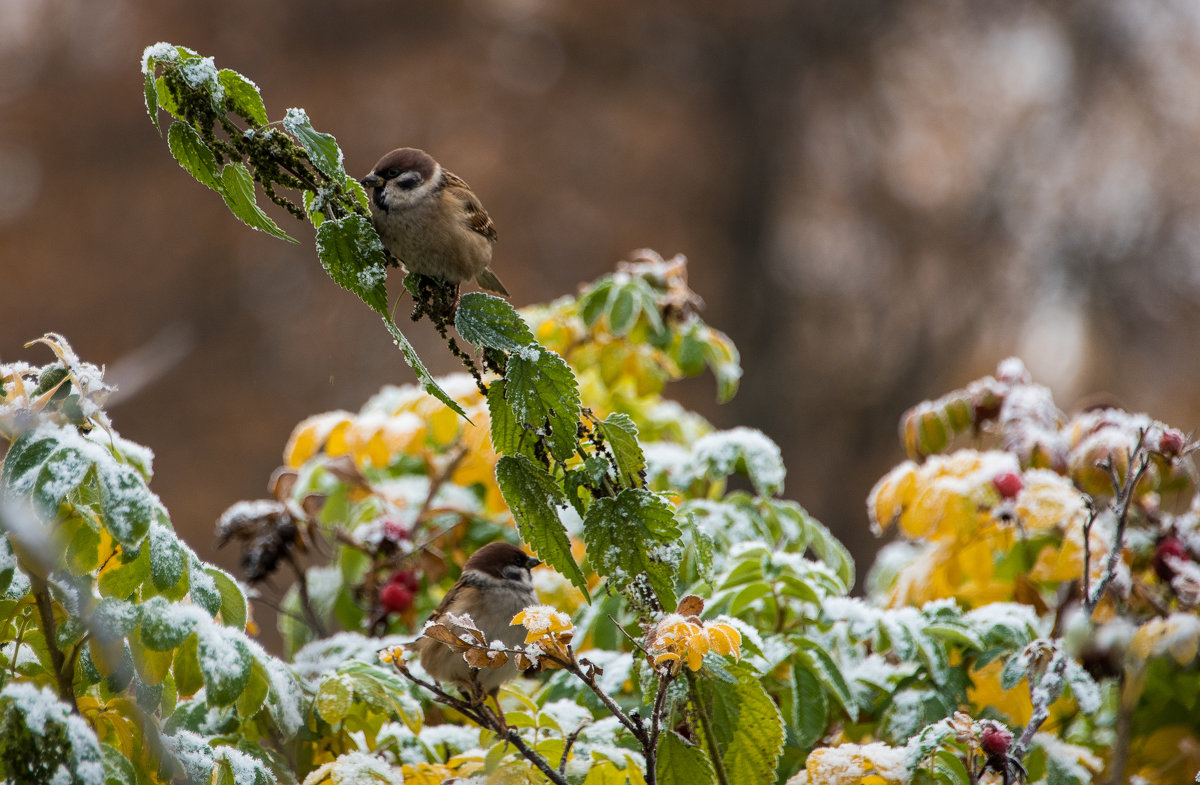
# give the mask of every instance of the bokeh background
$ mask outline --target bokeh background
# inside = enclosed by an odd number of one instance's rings
[[[325,278],[302,226],[282,214],[277,221],[306,244],[288,245],[237,224],[219,199],[179,170],[145,114],[138,64],[143,46],[162,40],[192,47],[258,82],[273,118],[299,105],[346,150],[348,170],[361,173],[395,145],[423,146],[473,185],[500,229],[495,266],[519,306],[573,291],[642,246],[689,256],[692,286],[707,300],[706,319],[736,340],[746,372],[738,398],[718,408],[710,378],[679,384],[674,394],[721,426],[755,425],[781,443],[789,470],[787,492],[840,534],[864,566],[876,545],[867,529],[864,500],[873,482],[902,456],[896,428],[903,409],[992,371],[1002,357],[1019,354],[1065,410],[1095,392],[1191,431],[1200,421],[1200,306],[1200,4],[1192,0],[1007,0],[1003,3],[950,0],[571,0],[442,0],[437,2],[98,0],[0,0],[0,358],[47,362],[49,353],[22,345],[50,330],[65,334],[83,358],[105,365],[122,392],[111,409],[118,430],[157,452],[155,487],[200,555],[232,568],[237,554],[213,552],[213,521],[236,499],[261,497],[293,424],[311,413],[358,406],[381,385],[413,379],[375,316]],[[425,323],[411,333],[434,371],[454,370]]]

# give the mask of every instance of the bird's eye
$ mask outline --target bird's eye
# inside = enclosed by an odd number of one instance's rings
[[[421,184],[422,180],[422,175],[418,172],[409,170],[405,172],[399,177],[397,181],[400,187],[406,190],[410,190]]]
[[[528,570],[515,565],[506,565],[501,571],[502,576],[506,579],[511,580],[521,581],[525,580],[528,574]]]
[[[395,167],[391,167],[384,171],[383,175],[385,179],[394,179],[400,175],[400,170]]]

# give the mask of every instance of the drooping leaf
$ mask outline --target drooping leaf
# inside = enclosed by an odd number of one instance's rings
[[[317,169],[337,183],[347,177],[343,165],[343,154],[332,135],[317,131],[313,128],[305,110],[298,108],[289,108],[282,123],[286,131],[296,137],[309,156],[310,160]]]
[[[267,112],[259,89],[255,83],[238,72],[228,69],[221,69],[218,73],[218,79],[225,91],[226,97],[232,101],[234,111],[243,117],[253,121],[259,125],[266,125],[268,121]]]
[[[660,735],[657,756],[657,780],[662,785],[715,785],[716,775],[712,763],[704,749],[690,743],[673,731],[669,730]]]
[[[474,344],[504,351],[511,352],[534,342],[533,336],[525,322],[513,307],[504,299],[481,292],[471,292],[462,295],[455,317],[456,328],[464,339]]]
[[[778,708],[756,677],[748,668],[740,667],[730,670],[735,679],[729,680],[712,678],[700,681],[700,698],[708,702],[718,749],[715,753],[720,755],[729,781],[739,783],[762,783],[775,781],[777,762],[783,747],[783,724]]]
[[[848,684],[833,658],[820,643],[812,639],[804,637],[797,640],[799,645],[796,652],[797,664],[810,672],[813,676],[837,702],[842,709],[853,720],[857,718],[857,705]]]
[[[247,617],[247,604],[246,597],[231,576],[222,570],[214,567],[207,567],[206,572],[213,579],[221,598],[220,610],[222,621],[225,625],[238,630],[245,630]]]
[[[227,206],[234,216],[250,227],[264,232],[278,238],[295,243],[299,243],[283,230],[257,205],[254,190],[254,182],[250,173],[242,163],[234,162],[226,165],[221,172],[221,186],[219,190]]]
[[[644,455],[638,440],[638,431],[636,425],[628,415],[621,413],[613,413],[596,425],[615,461],[618,480],[624,487],[642,487],[644,483],[642,477],[646,464]]]
[[[535,440],[532,435],[518,424],[510,406],[505,399],[505,383],[503,379],[496,379],[488,386],[487,401],[490,418],[490,436],[495,453],[502,455],[524,454],[532,459],[535,455],[533,445]]]
[[[214,154],[197,131],[185,121],[177,121],[172,123],[168,130],[168,144],[170,151],[182,168],[194,177],[197,181],[215,191],[222,193],[223,188],[220,171]]]
[[[384,322],[405,359],[416,375],[419,383],[425,391],[436,398],[469,422],[469,419],[459,403],[449,396],[429,372],[406,337],[388,315],[384,315]]]
[[[152,71],[147,71],[144,77],[144,95],[146,108],[156,128],[161,135],[161,126],[159,116],[159,108],[157,94],[156,80]]]
[[[639,580],[645,579],[663,609],[675,609],[675,573],[679,558],[677,543],[682,534],[675,521],[673,505],[657,494],[641,489],[625,489],[615,498],[597,498],[588,510],[584,522],[584,537],[592,566],[619,588],[625,588]]]
[[[792,678],[793,696],[791,718],[791,724],[798,746],[805,748],[812,746],[823,736],[828,722],[828,703],[825,692],[813,674],[811,670],[794,664],[792,668]]]
[[[505,376],[505,396],[518,423],[529,427],[546,436],[553,455],[560,460],[566,460],[575,453],[580,410],[580,399],[577,383],[573,373],[564,360],[554,352],[536,345],[529,345],[510,355]]]
[[[571,553],[569,540],[556,508],[567,503],[558,484],[546,470],[524,455],[505,455],[500,458],[496,467],[496,478],[506,503],[512,512],[521,536],[534,550],[541,559],[564,575],[588,597],[586,579]]]
[[[194,557],[189,562],[189,593],[195,604],[207,611],[210,616],[215,617],[222,607],[222,597],[215,580],[208,572],[204,564]]]
[[[219,625],[208,625],[198,629],[199,645],[199,663],[205,686],[207,701],[210,706],[222,706],[232,704],[249,682],[252,658],[239,632]]]

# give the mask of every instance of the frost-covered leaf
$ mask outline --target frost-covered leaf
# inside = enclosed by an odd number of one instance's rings
[[[135,771],[131,762],[120,750],[106,743],[101,743],[100,748],[104,769],[104,785],[125,785],[136,782]]]
[[[110,560],[109,564],[101,570],[98,582],[98,586],[101,595],[119,598],[127,598],[140,587],[149,576],[150,570],[150,563],[147,549],[144,547],[137,550],[136,556],[128,561],[123,562],[118,558]]]
[[[469,421],[464,410],[436,381],[427,369],[408,340],[389,316],[385,314],[383,318],[386,326],[409,366],[413,369],[422,388],[428,393],[436,398],[460,416]]]
[[[222,706],[231,704],[236,700],[249,681],[252,659],[249,651],[240,633],[230,628],[217,625],[207,625],[198,630],[199,644],[198,653],[200,669],[203,676],[207,701],[210,706]]]
[[[641,489],[625,489],[617,497],[596,499],[588,510],[584,522],[584,533],[589,559],[599,574],[607,577],[617,588],[626,588],[636,580],[645,579],[664,609],[675,608],[675,572],[680,559],[679,541],[682,535],[675,520],[674,507],[658,494]]]
[[[731,669],[733,680],[711,679],[701,681],[701,698],[708,701],[718,748],[714,753],[720,756],[730,783],[762,783],[775,781],[777,761],[782,750],[784,736],[782,718],[776,705],[756,677],[746,667]]]
[[[346,176],[343,163],[343,154],[332,135],[317,131],[313,128],[305,110],[298,108],[289,108],[286,112],[283,122],[284,129],[298,140],[308,154],[310,160],[317,169],[334,181],[342,181]]]
[[[232,577],[224,571],[214,567],[207,567],[206,572],[213,579],[221,598],[220,609],[222,621],[225,625],[240,630],[245,630],[247,618],[247,604],[245,596]]]
[[[638,431],[636,425],[630,417],[623,413],[613,413],[596,425],[615,460],[618,480],[625,487],[640,487],[644,485],[642,477],[646,464],[644,455],[638,440]]]
[[[137,545],[146,535],[159,507],[159,503],[147,487],[140,473],[131,466],[112,462],[97,463],[97,468],[102,510],[106,527],[115,540],[126,545]]]
[[[350,661],[339,668],[340,672],[353,679],[356,694],[372,705],[375,709],[388,714],[392,718],[400,720],[415,733],[420,730],[423,720],[422,704],[410,695],[411,686],[393,672],[361,661]]]
[[[533,447],[535,440],[531,432],[525,430],[517,421],[505,398],[505,383],[503,379],[496,379],[488,386],[487,401],[490,418],[490,435],[495,453],[502,455],[524,454],[532,459],[535,455]]]
[[[23,434],[13,442],[4,458],[2,471],[0,471],[0,481],[7,487],[20,494],[28,493],[33,487],[43,463],[60,445],[60,441],[55,435],[45,433],[40,430],[33,430]]]
[[[569,540],[556,508],[567,503],[555,479],[540,466],[524,455],[505,455],[500,458],[496,467],[496,478],[505,500],[511,511],[523,540],[530,545],[541,559],[565,576],[587,596],[588,595],[586,579],[571,553]]]
[[[141,638],[146,647],[155,651],[168,651],[177,648],[204,621],[203,612],[193,606],[171,602],[161,597],[153,597],[141,604]]]
[[[257,205],[254,190],[254,182],[252,176],[241,162],[234,162],[226,165],[221,171],[220,192],[227,206],[234,216],[250,227],[293,243],[299,243],[283,230]]]
[[[156,522],[150,526],[148,538],[150,569],[151,579],[157,589],[165,590],[176,586],[182,578],[187,564],[186,554],[174,532],[160,522]]]
[[[197,131],[185,121],[175,121],[168,129],[168,144],[170,151],[182,168],[190,174],[200,183],[219,193],[224,193],[220,170],[215,155]]]
[[[659,737],[657,765],[658,782],[662,785],[712,785],[717,781],[711,760],[703,749],[690,743],[673,731],[668,730]]]
[[[199,662],[199,646],[198,635],[192,634],[176,650],[172,671],[178,691],[181,696],[192,696],[205,685]]]
[[[782,492],[786,472],[779,447],[762,432],[751,428],[739,427],[730,430],[711,433],[699,438],[692,447],[694,460],[708,468],[709,476],[719,478],[738,472],[746,473],[759,496],[772,496]]]
[[[0,768],[6,781],[20,784],[49,782],[66,785],[105,785],[105,769],[99,743],[94,732],[86,720],[59,699],[50,688],[36,686],[28,682],[11,680],[0,691],[0,728],[5,729],[0,744]]]
[[[234,111],[243,117],[252,120],[259,125],[266,125],[268,121],[267,112],[259,89],[255,83],[239,73],[229,69],[221,69],[218,73],[218,79],[223,88],[228,99],[232,100]]]
[[[35,481],[33,491],[34,500],[45,513],[52,513],[83,480],[94,464],[92,460],[75,447],[65,446],[54,451],[43,463]]]
[[[510,355],[505,376],[505,396],[518,423],[529,427],[547,437],[551,453],[560,460],[566,460],[575,454],[580,410],[580,398],[575,376],[564,360],[554,352],[537,345],[529,345]]]
[[[351,677],[340,674],[335,674],[325,679],[321,684],[317,692],[316,705],[317,711],[323,720],[331,725],[337,725],[350,711],[354,694],[354,682]]]
[[[159,108],[157,94],[156,80],[153,72],[146,72],[144,78],[144,97],[147,110],[156,128],[159,132],[161,137],[161,127],[159,117]]]
[[[510,304],[501,298],[481,292],[471,292],[462,295],[455,317],[456,328],[464,339],[474,344],[508,352],[512,352],[524,346],[535,342],[527,324]]]
[[[206,566],[194,557],[189,562],[189,593],[194,602],[200,607],[207,611],[211,617],[215,617],[221,609],[222,597],[215,580],[207,571]]]

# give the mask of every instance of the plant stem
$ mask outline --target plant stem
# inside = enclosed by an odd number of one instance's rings
[[[713,766],[719,785],[731,785],[719,753],[715,737],[707,711],[699,697],[694,676],[688,671],[687,676],[692,702],[697,714]]]
[[[47,644],[56,678],[60,698],[71,706],[73,712],[78,713],[78,708],[76,704],[72,674],[66,673],[64,655],[57,645],[56,622],[54,615],[52,601],[47,582],[35,573],[30,571],[29,577],[42,625],[42,630]]]

